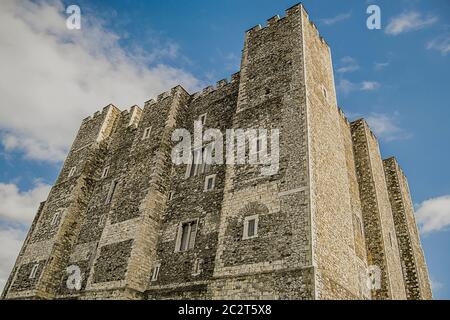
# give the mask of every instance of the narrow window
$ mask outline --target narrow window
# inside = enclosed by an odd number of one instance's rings
[[[153,270],[151,281],[157,281],[158,279],[161,266],[161,264],[162,263],[158,262],[154,265]]]
[[[175,192],[173,191],[172,190],[169,194],[168,200],[171,201],[174,197]]]
[[[206,117],[207,115],[206,113],[201,115],[200,114],[198,121],[199,121],[203,124],[201,125],[205,125],[206,121]]]
[[[182,229],[181,243],[180,247],[180,251],[186,251],[187,249],[188,241],[189,243],[190,225],[188,224],[183,224]]]
[[[205,178],[204,191],[210,191],[214,189],[215,185],[215,181],[216,175],[210,175]]]
[[[393,247],[392,234],[390,231],[389,234],[390,246]]]
[[[243,239],[249,239],[254,238],[258,236],[258,227],[259,217],[260,216],[256,215],[254,216],[246,217],[244,220],[244,226]]]
[[[197,231],[197,225],[198,223],[196,219],[195,221],[193,221],[181,224],[179,230],[176,251],[186,251],[194,248],[195,244],[195,240]]]
[[[202,266],[203,260],[201,259],[196,259],[194,262],[194,264],[192,274],[193,276],[197,276],[201,274],[202,270]]]
[[[213,144],[210,144],[204,148],[203,153],[203,161],[201,171],[203,173],[208,173],[210,170],[212,163],[212,161],[214,146]]]
[[[51,223],[52,226],[57,226],[55,225],[59,224],[61,212],[59,211],[58,211],[54,213],[52,218]]]
[[[145,140],[143,139],[148,139],[150,136],[152,127],[149,127],[145,129],[143,135],[142,139]]]
[[[111,166],[108,166],[103,169],[101,177],[102,179],[107,177],[109,173],[110,167]]]
[[[35,264],[32,268],[29,276],[29,279],[34,279],[36,276],[39,266],[39,264]]]
[[[71,168],[68,175],[69,178],[73,176],[75,174],[76,168],[75,166]]]
[[[189,241],[188,246],[188,250],[193,249],[195,246],[195,241],[197,230],[197,222],[195,221],[190,224]]]
[[[192,177],[195,176],[202,171],[202,160],[201,162],[202,150],[200,149],[193,151],[191,158],[191,163],[188,165],[186,174],[186,178]]]
[[[328,94],[326,89],[325,86],[322,86],[323,94],[326,100],[328,98]]]
[[[113,181],[110,186],[110,188],[106,199],[105,204],[110,204],[112,200],[113,196],[118,184],[118,181]]]

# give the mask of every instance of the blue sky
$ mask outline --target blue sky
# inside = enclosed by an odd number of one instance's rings
[[[21,6],[8,0],[1,3],[0,43],[4,49],[0,54],[0,69],[4,70],[0,87],[0,201],[0,240],[11,248],[0,253],[0,279],[5,278],[39,201],[45,200],[50,185],[54,182],[81,119],[111,102],[124,109],[144,101],[180,82],[192,92],[238,72],[245,30],[277,14],[284,15],[284,10],[298,2],[285,0],[163,1],[115,0],[111,1],[35,1]],[[379,138],[383,156],[396,156],[408,177],[413,200],[420,214],[418,219],[422,227],[422,239],[436,298],[450,299],[450,158],[450,2],[444,0],[378,1],[346,0],[339,1],[316,0],[302,2],[332,50],[339,104],[350,118],[366,117]],[[64,6],[77,3],[82,9],[82,31],[66,31],[64,23]],[[382,30],[368,30],[366,26],[368,4],[377,4],[381,7]]]

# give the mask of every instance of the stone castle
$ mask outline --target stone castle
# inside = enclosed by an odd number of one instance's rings
[[[269,19],[266,27],[256,26],[246,32],[240,72],[225,80],[192,95],[178,86],[145,103],[144,109],[134,106],[128,111],[121,111],[111,104],[83,121],[58,178],[46,201],[41,204],[3,293],[3,299],[432,299],[427,268],[417,229],[407,180],[394,157],[382,161],[377,140],[364,120],[349,122],[337,105],[330,48],[321,36],[302,5],[298,4],[287,10],[284,18],[276,16]],[[177,127],[191,130],[198,119],[207,127],[223,130],[231,128],[278,128],[280,132],[280,153],[279,170],[275,175],[264,176],[251,165],[214,165],[209,167],[176,165],[171,161],[172,133]],[[378,280],[368,275],[378,270]]]

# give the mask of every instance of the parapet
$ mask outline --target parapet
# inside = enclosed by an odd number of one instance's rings
[[[143,111],[142,110],[139,106],[135,105],[133,106],[132,106],[129,112],[130,116],[130,119],[128,125],[129,126],[137,127],[140,121],[142,114]]]
[[[351,121],[351,126],[355,126],[363,124],[366,127],[370,134],[377,144],[378,144],[378,139],[376,135],[375,135],[365,119],[361,118],[356,120],[352,122]]]
[[[120,113],[121,111],[120,109],[116,107],[112,104],[108,104],[108,105],[104,107],[101,111],[97,111],[93,114],[90,116],[89,116],[82,120],[82,124],[84,124],[92,120],[106,115],[110,108],[114,108],[115,109]]]
[[[217,82],[215,86],[211,86],[211,85],[206,87],[200,91],[197,92],[192,95],[193,100],[198,99],[198,98],[209,94],[216,91],[217,90],[225,87],[231,84],[233,84],[240,80],[240,72],[239,72],[232,74],[230,80],[226,79],[227,78],[217,81]]]
[[[314,29],[321,42],[329,48],[328,44],[324,38],[320,34],[317,27],[314,22],[309,19],[309,15],[304,7],[301,3],[299,3],[285,10],[285,17],[281,17],[281,19],[279,15],[276,15],[268,19],[267,18],[266,26],[261,26],[261,24],[257,24],[257,25],[251,28],[246,31],[247,34],[253,34],[260,31],[273,26],[277,25],[277,23],[284,20],[284,19],[288,19],[292,17],[299,17],[303,13],[307,20]]]
[[[144,106],[147,107],[152,105],[165,99],[178,93],[187,94],[185,95],[190,95],[181,85],[177,85],[169,90],[162,93],[157,96],[156,99],[150,99],[144,103]]]
[[[403,177],[406,178],[406,176],[403,171],[397,160],[395,156],[392,156],[385,159],[383,159],[383,164],[384,162],[385,166],[394,166]]]
[[[285,10],[285,17],[281,17],[278,15],[276,15],[268,19],[267,19],[265,28],[263,27],[259,24],[247,30],[246,33],[252,33],[274,26],[279,22],[287,18],[294,16],[298,16],[302,12],[303,6],[301,3],[299,3]]]

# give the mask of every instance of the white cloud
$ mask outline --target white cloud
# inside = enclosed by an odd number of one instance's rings
[[[360,89],[363,91],[371,91],[376,90],[381,86],[378,82],[372,81],[362,81]]]
[[[391,19],[389,23],[386,28],[385,32],[390,35],[396,36],[402,33],[418,30],[425,28],[433,24],[438,21],[438,17],[429,15],[425,17],[420,13],[416,11],[409,11],[401,14]]]
[[[346,56],[340,60],[341,64],[341,67],[337,69],[337,72],[340,73],[348,73],[356,71],[360,68],[357,61],[353,58],[349,56]]]
[[[346,79],[340,79],[337,85],[337,90],[341,92],[346,95],[356,90],[357,90],[358,85]]]
[[[355,83],[350,81],[346,79],[341,78],[338,82],[337,86],[337,90],[345,95],[347,95],[355,91],[373,91],[379,89],[381,86],[381,84],[375,81],[363,81],[360,83]]]
[[[320,19],[320,22],[326,25],[333,25],[339,22],[349,19],[352,15],[351,11],[347,13],[339,14],[337,16],[330,18]]]
[[[408,139],[412,136],[397,125],[399,113],[392,114],[380,113],[371,113],[365,118],[371,129],[377,137],[387,141],[402,140]]]
[[[147,52],[142,48],[134,46],[132,50],[125,51],[119,44],[120,39],[118,35],[104,29],[102,25],[91,16],[82,16],[82,30],[67,30],[63,5],[60,0],[52,0],[35,2],[27,1],[1,0],[0,5],[0,94],[1,100],[0,119],[1,141],[7,151],[19,150],[28,158],[56,162],[62,160],[83,118],[111,103],[121,108],[127,108],[135,103],[141,105],[144,101],[178,84],[182,84],[188,90],[197,90],[202,85],[192,74],[161,62],[166,60],[183,59],[179,55],[179,47],[171,41],[157,41],[151,52]]]
[[[22,245],[24,239],[26,235],[24,231],[20,229],[12,228],[1,228],[0,231],[0,292],[2,292],[16,259]]]
[[[444,284],[441,282],[437,281],[433,279],[430,280],[433,293],[435,293],[439,291],[444,288]]]
[[[440,231],[447,230],[450,225],[450,195],[446,195],[439,197],[430,199],[423,202],[417,207],[416,214],[417,221],[420,227],[421,233],[428,233]]]
[[[10,222],[29,223],[33,220],[40,202],[45,201],[50,190],[51,186],[36,181],[34,188],[24,192],[21,192],[16,184],[8,184],[0,183],[0,219],[5,220]]]
[[[440,52],[443,56],[446,56],[449,52],[450,54],[450,35],[443,35],[445,36],[440,36],[428,42],[426,48],[429,50],[436,50]]]

